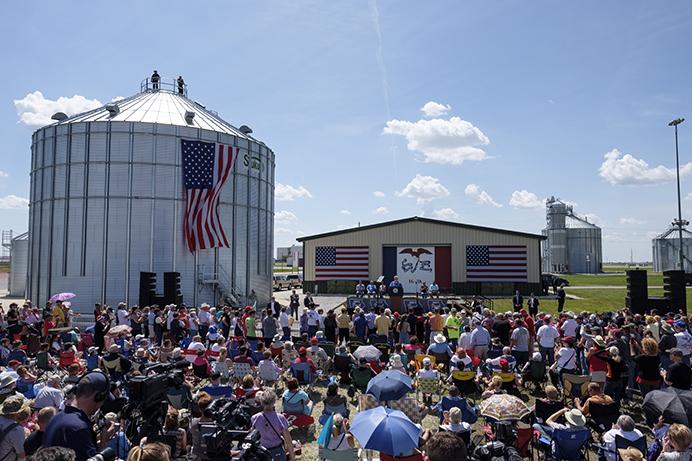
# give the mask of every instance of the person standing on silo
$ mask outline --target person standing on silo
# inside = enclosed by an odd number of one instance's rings
[[[159,90],[160,75],[158,73],[155,69],[151,77],[152,86],[153,90]]]
[[[184,89],[185,83],[182,76],[179,76],[177,80],[178,93],[181,95],[185,94],[184,93]]]

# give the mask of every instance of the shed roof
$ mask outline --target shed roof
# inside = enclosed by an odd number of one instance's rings
[[[403,224],[411,222],[417,222],[442,225],[482,231],[493,232],[517,236],[521,237],[545,240],[547,237],[541,235],[502,229],[493,228],[474,225],[447,221],[415,216],[407,218],[346,229],[297,238],[296,240],[300,242],[338,235],[346,234],[354,232],[374,229]]]

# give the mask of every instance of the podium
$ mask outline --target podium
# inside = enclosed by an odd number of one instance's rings
[[[401,312],[401,305],[403,294],[403,287],[391,287],[391,285],[388,289],[388,294],[390,298],[392,312]]]

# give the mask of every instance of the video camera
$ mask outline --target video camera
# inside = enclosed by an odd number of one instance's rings
[[[251,418],[247,411],[244,398],[236,399],[221,398],[214,401],[206,410],[214,422],[216,427],[215,432],[202,435],[203,444],[206,448],[204,459],[212,461],[228,460],[230,454],[234,452],[231,461],[271,461],[271,454],[260,444],[260,434],[255,430],[251,430]]]

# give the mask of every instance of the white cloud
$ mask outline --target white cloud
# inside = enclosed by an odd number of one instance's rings
[[[351,211],[346,209],[342,209],[341,211],[340,209],[340,214],[345,215],[351,215]]]
[[[624,239],[624,234],[617,232],[613,232],[611,233],[607,233],[603,235],[603,239],[607,241],[623,241]]]
[[[113,98],[112,97],[111,102],[118,102],[125,99],[125,98],[121,96],[117,96]]]
[[[278,227],[274,229],[275,234],[276,233],[285,234],[299,235],[304,233],[304,231],[300,230],[296,230],[284,227]]]
[[[443,208],[441,209],[436,209],[432,211],[432,216],[438,219],[449,221],[457,221],[461,220],[461,216],[457,212],[451,208]]]
[[[689,192],[685,198],[686,201],[692,201],[692,192],[690,192],[690,194]]]
[[[300,185],[296,187],[286,184],[276,183],[275,190],[275,199],[278,201],[292,201],[298,198],[312,198],[312,195],[304,186]]]
[[[275,213],[275,223],[288,223],[293,222],[297,220],[297,216],[293,213],[289,211],[285,210],[282,210]]]
[[[27,208],[29,204],[29,200],[25,198],[19,197],[15,195],[8,195],[4,197],[0,197],[0,209],[23,209]]]
[[[458,117],[452,117],[447,120],[438,118],[429,120],[422,119],[415,122],[400,120],[392,120],[388,121],[382,133],[405,136],[407,143],[408,150],[422,152],[425,163],[435,163],[461,165],[465,160],[480,161],[487,158],[486,152],[477,146],[487,145],[490,141],[482,131],[471,123]]]
[[[54,122],[50,117],[57,112],[63,112],[69,116],[85,112],[102,106],[103,104],[96,99],[88,99],[80,95],[75,95],[71,97],[60,97],[56,100],[47,99],[39,90],[28,94],[24,98],[13,101],[17,111],[19,118],[19,122],[28,126],[37,127],[44,126]]]
[[[481,189],[478,185],[474,184],[470,184],[465,187],[464,194],[474,199],[478,204],[483,205],[488,205],[493,206],[499,208],[503,206],[498,203],[485,191]]]
[[[450,192],[445,186],[440,183],[438,179],[434,177],[417,174],[405,187],[402,191],[396,193],[397,196],[402,197],[415,198],[418,204],[422,204],[430,201],[434,199],[449,196]]]
[[[373,194],[374,197],[376,197],[380,198],[385,197],[385,193],[381,191],[374,191]]]
[[[374,214],[381,215],[385,215],[389,213],[389,211],[386,207],[382,206],[374,210],[373,211]]]
[[[619,220],[620,224],[627,225],[634,225],[643,224],[647,222],[633,217],[624,217]]]
[[[0,170],[0,178],[7,177],[10,175],[4,171]]]
[[[672,181],[676,179],[676,172],[674,168],[669,168],[662,165],[651,167],[645,160],[636,158],[629,154],[622,154],[618,149],[614,149],[605,154],[604,160],[599,169],[599,175],[612,185],[637,185],[658,184]],[[680,166],[680,177],[692,174],[692,162]]]
[[[449,104],[445,105],[433,101],[429,101],[420,109],[426,117],[438,117],[447,114],[451,110],[451,106]]]
[[[509,203],[512,207],[519,209],[529,209],[543,207],[545,204],[545,200],[539,199],[537,195],[533,193],[526,190],[516,190],[512,192],[512,194]]]

